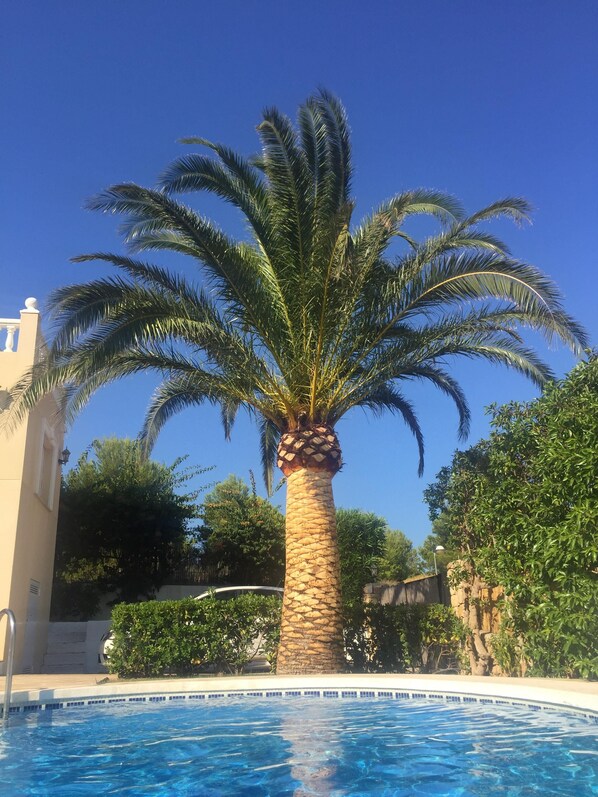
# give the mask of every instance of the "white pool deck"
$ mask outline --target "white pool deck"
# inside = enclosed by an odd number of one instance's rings
[[[262,675],[215,677],[144,679],[126,680],[113,675],[89,674],[28,674],[13,676],[11,706],[21,706],[32,703],[48,703],[81,698],[100,698],[145,695],[155,695],[257,691],[318,689],[323,690],[403,690],[506,699],[565,707],[598,713],[598,682],[562,679],[488,677],[444,675],[422,675],[400,674],[366,675],[347,674],[308,676],[284,676]],[[0,676],[0,695],[4,695],[5,678]]]

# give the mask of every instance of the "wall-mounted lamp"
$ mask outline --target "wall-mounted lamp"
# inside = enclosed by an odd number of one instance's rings
[[[61,465],[66,465],[68,462],[70,457],[70,453],[72,453],[66,447],[61,453],[60,457],[58,459],[58,463]]]

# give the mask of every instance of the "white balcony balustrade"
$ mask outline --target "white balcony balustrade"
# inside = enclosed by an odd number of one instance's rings
[[[21,323],[20,319],[14,319],[0,318],[0,347],[2,339],[4,333],[6,333],[4,344],[4,346],[0,349],[5,352],[14,352],[16,347],[15,344],[15,335],[18,331]]]
[[[17,348],[18,338],[18,334],[21,327],[22,318],[0,318],[0,352],[15,352]],[[34,297],[30,297],[25,300],[25,306],[20,314],[33,314],[38,315],[37,301]],[[2,340],[4,337],[4,346],[2,346]]]

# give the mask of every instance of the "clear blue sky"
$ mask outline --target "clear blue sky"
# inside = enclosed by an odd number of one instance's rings
[[[115,218],[83,211],[84,199],[113,183],[129,180],[152,185],[162,168],[183,151],[176,139],[196,134],[226,143],[249,155],[257,146],[255,127],[265,106],[276,105],[289,114],[319,85],[330,89],[343,100],[351,121],[356,171],[354,190],[360,216],[397,191],[421,186],[441,189],[457,195],[471,211],[506,195],[524,195],[536,208],[533,225],[520,229],[495,225],[518,257],[538,265],[560,284],[568,308],[598,341],[596,239],[598,224],[598,3],[594,0],[503,0],[499,3],[476,0],[375,0],[231,1],[139,0],[91,2],[31,0],[4,4],[0,17],[0,279],[0,316],[16,316],[26,296],[37,296],[41,307],[52,288],[105,273],[98,265],[71,265],[69,257],[86,251],[121,250]],[[415,384],[409,394],[418,407],[428,449],[425,476],[417,479],[417,453],[413,439],[397,419],[350,415],[338,426],[346,464],[334,482],[337,504],[377,512],[419,544],[430,530],[421,492],[458,445],[456,413],[448,400]],[[165,427],[154,456],[170,463],[177,455],[190,454],[190,463],[217,466],[210,479],[259,470],[257,438],[247,418],[239,420],[230,443],[225,443],[216,411],[208,407],[184,412]],[[101,391],[68,433],[67,441],[75,459],[95,436],[136,436],[155,379],[142,377]],[[487,403],[532,399],[538,392],[521,378],[485,365],[465,363],[456,368],[474,411],[470,444],[488,432]],[[230,230],[238,230],[238,219],[216,202],[199,197],[195,206]],[[550,351],[539,341],[540,351],[560,376],[575,362],[563,348]]]

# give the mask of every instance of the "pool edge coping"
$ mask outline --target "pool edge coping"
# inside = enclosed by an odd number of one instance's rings
[[[522,705],[534,708],[568,711],[588,716],[598,722],[598,689],[583,691],[567,688],[567,681],[538,685],[536,678],[532,684],[524,679],[475,679],[471,677],[400,675],[353,675],[343,674],[315,676],[234,676],[201,678],[112,681],[103,684],[70,687],[64,686],[35,689],[13,689],[11,700],[11,713],[102,704],[136,702],[165,702],[169,700],[232,698],[254,693],[252,697],[335,697],[339,699],[349,696],[374,698],[387,697],[411,699],[417,697],[465,702]],[[354,695],[342,694],[351,692],[359,693]]]

